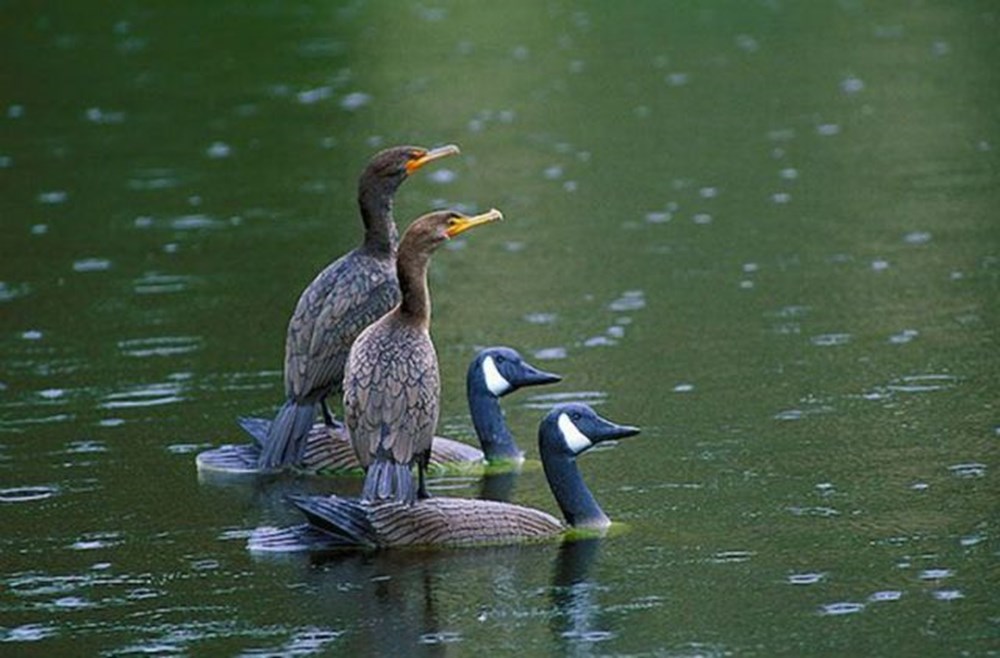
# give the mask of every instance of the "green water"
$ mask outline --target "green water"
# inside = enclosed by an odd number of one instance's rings
[[[5,655],[390,655],[995,655],[1000,645],[998,542],[1000,166],[1000,13],[991,2],[237,2],[0,3],[5,54],[0,76],[0,520],[0,651]],[[198,481],[193,456],[201,449],[242,439],[233,421],[240,414],[269,415],[280,401],[284,328],[299,291],[323,265],[358,243],[354,182],[367,157],[383,145],[460,144],[464,155],[429,167],[400,189],[395,213],[402,223],[432,207],[501,208],[507,219],[440,252],[433,263],[434,334],[444,379],[442,433],[473,441],[464,401],[463,372],[478,346],[506,343],[565,379],[557,387],[520,392],[505,400],[509,426],[532,457],[536,423],[555,399],[586,400],[611,419],[643,427],[642,436],[580,458],[581,469],[608,514],[628,530],[596,542],[472,550],[257,559],[245,550],[245,535],[256,526],[297,521],[280,499],[285,491],[352,491],[357,482],[290,478],[232,483]],[[512,500],[557,512],[540,468],[527,468],[514,485]],[[477,479],[437,479],[437,494],[477,495]]]

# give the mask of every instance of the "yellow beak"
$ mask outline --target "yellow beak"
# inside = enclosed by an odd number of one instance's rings
[[[450,239],[474,227],[502,220],[502,213],[496,209],[492,209],[485,213],[479,215],[457,218],[446,231],[446,234]]]
[[[406,165],[407,174],[411,174],[425,165],[429,163],[442,158],[460,153],[459,146],[450,144],[426,151],[422,156],[409,161]]]

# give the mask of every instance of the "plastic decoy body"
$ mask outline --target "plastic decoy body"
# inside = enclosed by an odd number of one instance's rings
[[[408,505],[397,503],[368,503],[351,497],[293,495],[289,499],[307,518],[307,524],[282,529],[261,527],[251,535],[247,548],[254,552],[317,550],[356,547],[379,548],[421,546],[461,546],[536,541],[559,536],[573,528],[602,532],[612,524],[586,485],[576,463],[576,457],[600,442],[633,436],[639,433],[638,428],[614,423],[600,416],[590,406],[580,403],[559,404],[546,415],[539,427],[539,451],[547,480],[565,521],[561,521],[543,511],[510,503],[462,498],[434,497]]]
[[[467,371],[466,386],[470,414],[481,449],[456,440],[435,436],[432,442],[430,465],[445,468],[486,462],[494,464],[510,461],[519,464],[524,454],[517,446],[505,422],[499,399],[521,388],[559,382],[562,377],[533,367],[513,348],[498,346],[481,349],[470,363]],[[323,423],[315,423],[308,434],[303,459],[295,468],[305,473],[332,473],[357,470],[361,468],[343,425],[337,422],[331,427]],[[197,461],[199,471],[238,474],[258,473],[260,446],[266,439],[271,423],[269,419],[249,417],[238,418],[239,425],[254,439],[254,443],[238,445],[225,445],[199,453]]]

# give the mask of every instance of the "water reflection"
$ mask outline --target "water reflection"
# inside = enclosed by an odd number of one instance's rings
[[[511,502],[513,498],[513,494],[516,483],[520,476],[520,467],[516,469],[512,469],[506,472],[487,472],[483,477],[481,483],[478,498],[486,500],[492,500],[502,502]]]
[[[591,538],[560,543],[442,550],[339,551],[308,556],[267,554],[254,557],[261,563],[283,564],[302,569],[302,596],[306,596],[317,615],[343,634],[336,645],[339,651],[377,655],[398,655],[418,646],[429,655],[450,655],[449,644],[479,643],[486,637],[493,637],[493,647],[530,645],[511,643],[526,620],[539,616],[547,619],[553,642],[575,655],[617,635],[603,617],[599,594],[607,590],[589,574],[600,553],[601,539]],[[537,567],[547,563],[551,566],[547,577]]]
[[[603,588],[589,576],[590,569],[599,552],[602,540],[597,538],[587,538],[573,541],[564,541],[559,548],[553,571],[551,595],[557,613],[550,621],[550,627],[555,635],[565,641],[573,655],[585,655],[589,653],[586,649],[591,644],[611,639],[616,634],[608,628],[608,623],[601,620],[601,606],[596,597]]]

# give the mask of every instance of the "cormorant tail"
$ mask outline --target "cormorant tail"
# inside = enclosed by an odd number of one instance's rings
[[[283,467],[300,465],[304,454],[307,438],[315,416],[315,402],[299,402],[290,399],[286,401],[277,414],[271,426],[262,448],[259,465],[263,469],[279,469]]]
[[[416,501],[417,495],[417,488],[411,470],[411,466],[407,464],[401,464],[387,458],[377,458],[368,468],[365,478],[361,497],[362,501],[375,502],[395,501],[410,504]]]
[[[267,441],[267,437],[272,425],[270,420],[264,418],[243,416],[237,418],[238,424],[254,441],[259,447],[265,445]]]
[[[367,514],[366,505],[356,499],[350,499],[332,496],[291,495],[289,499],[307,518],[310,524],[317,532],[321,532],[345,545],[376,546],[376,534]]]

